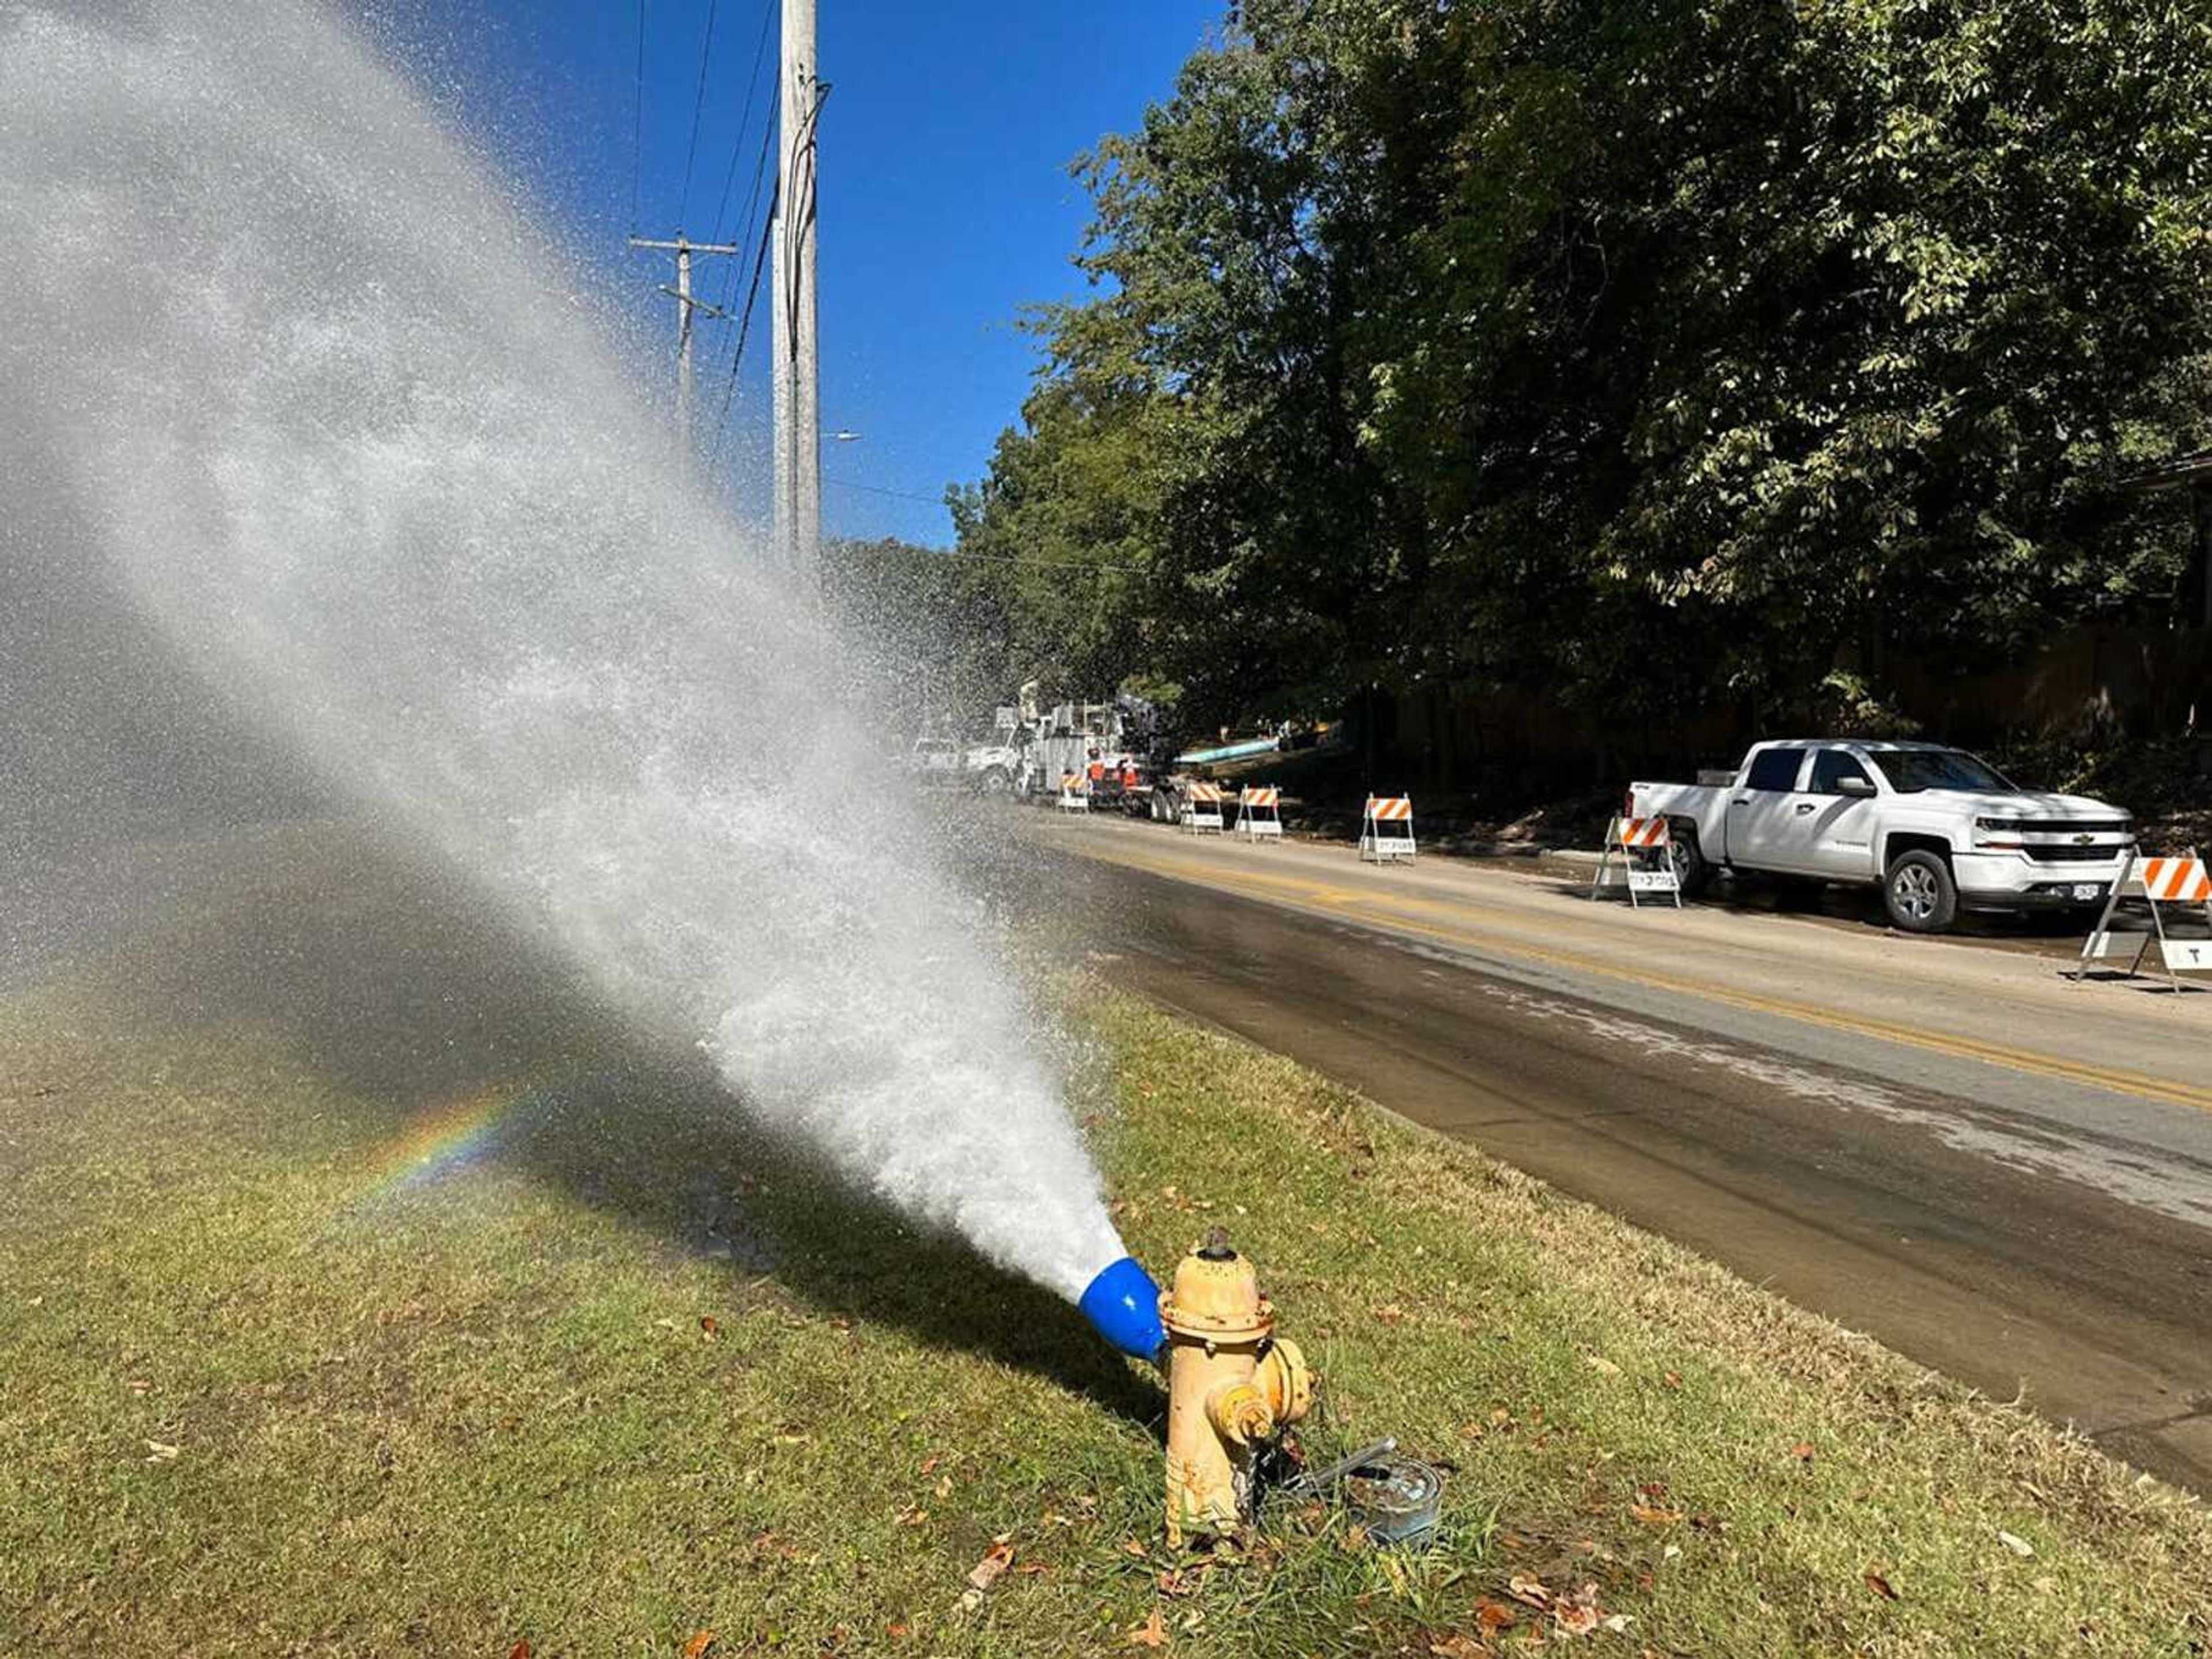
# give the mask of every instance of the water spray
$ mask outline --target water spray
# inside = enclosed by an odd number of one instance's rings
[[[86,6],[79,0],[16,0],[0,14],[0,549],[67,593],[75,635],[35,605],[0,605],[0,661],[17,641],[68,637],[88,680],[127,672],[123,641],[151,635],[220,704],[296,755],[343,812],[459,880],[486,913],[556,958],[642,1042],[706,1052],[739,1109],[811,1146],[859,1190],[1067,1299],[1122,1352],[1158,1349],[1158,1305],[1107,1212],[1097,1170],[1067,1109],[1057,1042],[908,802],[882,785],[882,736],[846,687],[860,657],[678,457],[590,310],[573,263],[532,228],[515,196],[335,9],[289,0]],[[100,751],[93,726],[41,735]],[[85,303],[85,270],[100,270],[100,303]]]

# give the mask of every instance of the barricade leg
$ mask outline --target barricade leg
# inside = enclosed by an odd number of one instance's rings
[[[1600,864],[1593,877],[1590,898],[1595,902],[1607,889],[1616,854],[1620,860],[1621,882],[1632,908],[1638,904],[1634,880],[1637,861],[1628,846],[1620,817],[1610,815],[1601,842]]]

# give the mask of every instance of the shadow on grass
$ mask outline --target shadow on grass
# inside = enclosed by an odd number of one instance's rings
[[[655,1045],[609,1017],[573,972],[541,946],[491,917],[477,896],[352,829],[323,823],[240,831],[208,857],[207,876],[176,909],[96,957],[100,987],[120,1008],[125,1031],[191,1034],[245,1027],[276,1035],[311,1070],[372,1115],[371,1132],[398,1138],[454,1100],[503,1090],[522,1097],[493,1142],[495,1158],[653,1233],[670,1249],[728,1261],[733,1276],[768,1273],[787,1292],[822,1310],[902,1328],[929,1346],[978,1353],[1040,1374],[1139,1424],[1155,1424],[1164,1399],[1058,1297],[989,1266],[958,1241],[921,1234],[888,1206],[835,1177],[804,1146],[747,1119],[700,1056],[674,1037]]]

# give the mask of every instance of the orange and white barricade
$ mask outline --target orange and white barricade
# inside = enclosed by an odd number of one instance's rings
[[[1221,832],[1224,829],[1221,789],[1218,785],[1195,781],[1188,787],[1182,817],[1183,829],[1191,833]]]
[[[1089,789],[1082,775],[1065,771],[1061,775],[1057,805],[1062,812],[1088,812],[1090,805]]]
[[[1237,829],[1248,841],[1255,842],[1269,838],[1279,840],[1284,831],[1279,813],[1279,787],[1247,786],[1241,790]]]
[[[1382,864],[1399,860],[1412,860],[1416,855],[1416,846],[1410,797],[1374,797],[1365,798],[1358,847],[1360,859]]]
[[[2154,944],[2171,984],[2180,989],[2179,972],[2212,972],[2212,938],[2172,938],[2166,930],[2164,911],[2175,908],[2193,910],[2212,933],[2212,873],[2193,848],[2187,855],[2147,857],[2131,851],[2083,948],[2072,976],[2079,981],[2094,960],[2130,954],[2126,975],[2136,975]],[[2148,915],[2115,917],[2120,904],[2138,901]]]
[[[1640,908],[1640,893],[1670,894],[1676,909],[1681,906],[1679,872],[1674,860],[1670,827],[1665,817],[1626,817],[1616,815],[1609,818],[1601,850],[1601,862],[1594,877],[1590,896],[1594,900],[1605,887],[1624,885],[1632,908]]]

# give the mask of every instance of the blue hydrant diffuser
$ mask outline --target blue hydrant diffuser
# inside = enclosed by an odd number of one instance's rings
[[[1155,1283],[1133,1257],[1123,1257],[1102,1270],[1086,1288],[1079,1303],[1079,1310],[1109,1344],[1126,1354],[1147,1361],[1156,1358],[1166,1338],[1158,1310],[1159,1291]]]

